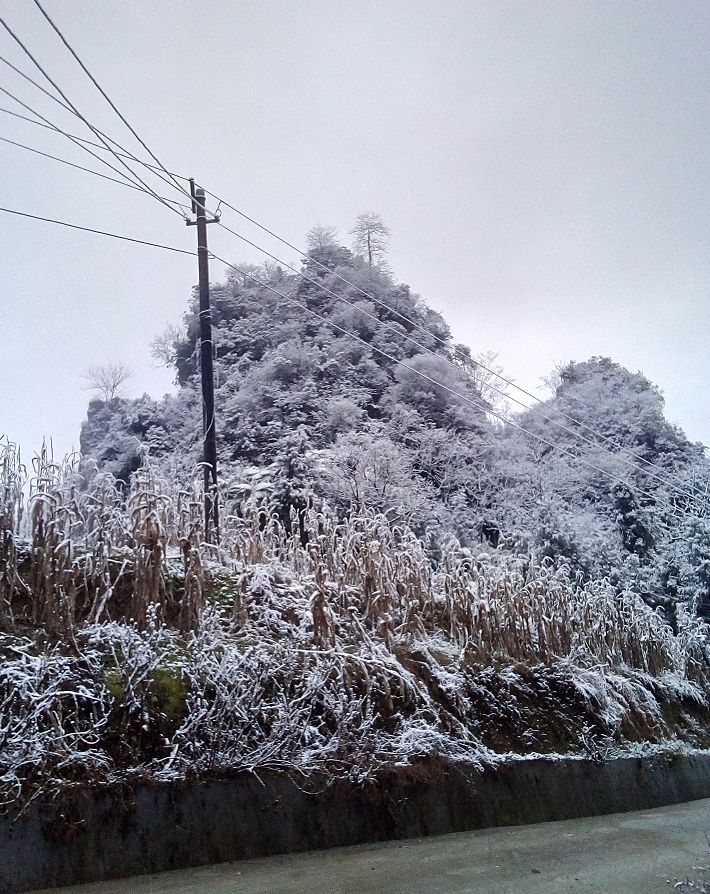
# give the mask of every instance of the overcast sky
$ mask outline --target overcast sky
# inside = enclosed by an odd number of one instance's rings
[[[493,349],[509,374],[530,390],[557,362],[604,355],[645,374],[666,394],[668,416],[693,438],[710,444],[710,257],[708,243],[710,208],[710,2],[552,1],[465,2],[270,0],[202,3],[146,0],[45,0],[46,8],[115,103],[166,166],[199,181],[297,245],[313,224],[334,225],[345,239],[357,213],[376,210],[392,230],[391,264],[396,274],[446,317],[456,338],[478,352]],[[171,388],[171,373],[153,367],[148,343],[170,321],[179,321],[196,278],[196,259],[2,215],[0,391],[0,429],[30,451],[50,436],[59,452],[76,444],[88,397],[80,375],[87,365],[122,360],[135,370],[128,393],[160,395]],[[191,249],[196,231],[150,198],[1,143],[2,206]],[[77,66],[30,0],[4,0],[1,13],[87,118],[134,151],[139,147]],[[99,164],[60,136],[0,114],[0,134],[99,169]],[[0,84],[70,131],[86,137],[84,126],[0,64]],[[212,250],[235,261],[259,262],[262,256],[213,225],[209,233]],[[298,258],[226,210],[223,221],[293,263]],[[28,61],[3,31],[0,52],[37,78]],[[0,106],[23,111],[2,93]],[[221,265],[214,263],[212,280],[223,278]]]

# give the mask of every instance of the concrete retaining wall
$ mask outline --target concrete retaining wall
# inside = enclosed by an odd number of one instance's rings
[[[686,757],[615,760],[610,762],[525,760],[480,774],[433,761],[381,772],[376,782],[358,787],[339,782],[318,793],[306,793],[289,780],[276,775],[263,775],[260,781],[248,774],[231,780],[138,787],[133,791],[76,792],[56,805],[36,803],[18,820],[0,819],[0,893],[71,884],[212,863],[381,840],[431,835],[501,825],[522,824],[642,809],[710,797],[710,752]]]

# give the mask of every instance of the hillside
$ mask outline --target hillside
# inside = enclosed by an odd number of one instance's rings
[[[674,624],[676,602],[710,618],[710,530],[706,511],[710,474],[709,458],[664,418],[662,393],[641,374],[627,371],[607,358],[593,358],[557,371],[550,395],[540,404],[506,385],[490,353],[473,357],[469,348],[453,343],[447,323],[405,284],[397,283],[386,269],[339,245],[330,230],[314,228],[300,277],[272,265],[231,269],[226,282],[212,287],[220,464],[225,497],[266,506],[288,527],[291,509],[326,507],[340,517],[352,509],[383,512],[391,522],[409,524],[436,560],[447,537],[453,534],[461,545],[563,561],[584,580],[608,579],[619,592],[633,589]],[[188,475],[200,458],[201,415],[196,351],[198,320],[194,295],[181,332],[161,341],[162,355],[175,367],[178,393],[158,401],[148,398],[92,403],[81,433],[82,453],[126,482],[147,448],[152,459]]]

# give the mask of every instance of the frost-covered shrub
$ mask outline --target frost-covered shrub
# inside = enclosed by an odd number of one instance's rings
[[[110,714],[110,695],[101,682],[99,654],[89,648],[78,655],[65,655],[58,644],[38,647],[28,639],[19,639],[3,636],[0,640],[0,777],[0,805],[9,805],[21,798],[31,784],[43,787],[55,780],[79,777],[87,780],[106,778],[112,770],[112,761],[104,749],[104,737]]]

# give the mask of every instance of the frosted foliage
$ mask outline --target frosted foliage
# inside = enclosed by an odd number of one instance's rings
[[[358,509],[370,508],[385,514],[393,521],[405,520],[410,523],[420,521],[426,517],[434,501],[433,489],[418,477],[409,452],[396,445],[386,434],[350,432],[339,436],[333,447],[321,454],[319,466],[320,488],[328,501],[352,506]]]
[[[706,453],[664,418],[662,393],[643,376],[602,357],[558,366],[544,402],[511,388],[493,353],[454,344],[447,323],[404,283],[396,283],[382,266],[386,236],[376,215],[361,216],[356,254],[339,244],[336,232],[325,226],[312,229],[302,267],[307,279],[266,264],[211,287],[220,465],[226,480],[261,477],[275,486],[262,489],[262,505],[285,520],[307,489],[342,518],[364,506],[386,513],[392,521],[411,523],[437,561],[443,541],[452,533],[468,548],[487,546],[565,563],[588,580],[606,578],[620,591],[633,588],[673,626],[679,603],[710,620],[710,465]],[[154,460],[188,478],[201,450],[198,353],[199,309],[194,295],[183,323],[164,338],[165,358],[174,362],[180,391],[163,399],[91,401],[81,435],[82,452],[127,486],[146,449]],[[258,283],[272,283],[300,303],[295,306]],[[298,463],[290,464],[293,436],[301,438]]]
[[[133,477],[130,491],[123,495],[105,473],[78,490],[76,460],[54,463],[45,451],[37,457],[30,480],[14,451],[5,445],[0,486],[0,605],[2,609],[0,684],[0,796],[5,806],[20,805],[38,792],[59,792],[64,785],[277,769],[306,779],[343,776],[362,781],[381,767],[434,757],[480,767],[523,754],[612,754],[656,747],[707,746],[709,680],[706,625],[689,612],[679,612],[677,636],[634,592],[619,592],[607,581],[579,582],[567,566],[498,552],[473,552],[449,538],[436,567],[411,529],[365,508],[343,520],[307,507],[284,521],[247,503],[236,516],[226,504],[220,546],[202,543],[200,486],[164,478],[145,464]]]
[[[111,761],[100,746],[102,729],[108,724],[111,700],[108,691],[97,681],[98,653],[89,649],[79,658],[62,655],[59,646],[48,647],[38,655],[34,654],[34,644],[27,640],[16,640],[3,636],[0,640],[3,663],[0,672],[0,803],[9,804],[21,797],[24,784],[35,779],[50,781],[53,777],[107,774],[111,768]]]

